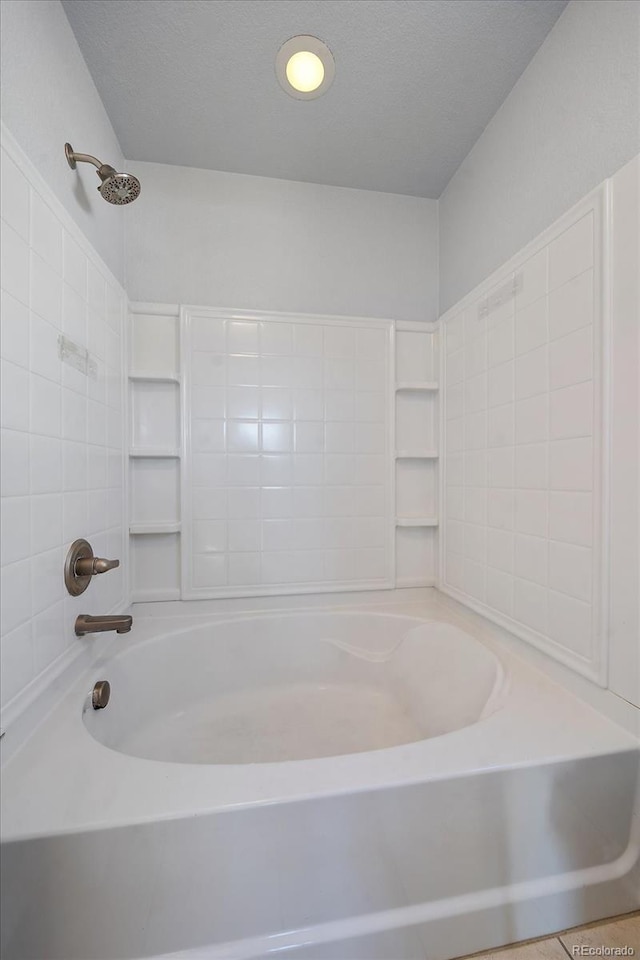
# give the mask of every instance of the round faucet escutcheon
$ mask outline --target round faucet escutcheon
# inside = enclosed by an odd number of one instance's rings
[[[72,543],[66,556],[64,571],[64,580],[68,593],[72,596],[79,596],[86,590],[93,576],[100,575],[119,567],[120,563],[119,559],[110,559],[95,557],[90,543],[81,537]]]

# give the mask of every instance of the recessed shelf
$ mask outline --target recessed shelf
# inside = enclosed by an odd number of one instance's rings
[[[439,429],[438,333],[433,329],[424,330],[422,325],[414,324],[405,330],[396,325],[395,408],[395,525],[394,538],[396,563],[395,574],[396,588],[433,587],[436,577],[439,519],[438,493]]]
[[[433,528],[438,526],[438,519],[434,517],[396,517],[396,527],[429,527]]]
[[[428,450],[430,449],[422,450],[417,449],[415,450],[398,450],[395,454],[396,459],[438,459],[439,455],[438,450]]]
[[[152,382],[159,382],[180,383],[180,376],[176,373],[169,372],[163,373],[159,373],[131,372],[128,376],[129,380],[133,381]]]
[[[438,391],[440,385],[435,381],[405,381],[396,383],[396,392],[403,391]]]
[[[129,530],[130,535],[147,535],[173,533],[179,533],[181,529],[181,522],[168,522],[166,523],[130,523]]]
[[[145,449],[141,448],[131,448],[128,454],[130,458],[154,458],[158,459],[162,458],[175,459],[180,459],[180,451],[176,449],[149,448]]]

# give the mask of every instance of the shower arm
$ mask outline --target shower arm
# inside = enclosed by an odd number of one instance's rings
[[[97,168],[97,172],[101,179],[104,180],[116,173],[115,168],[107,164],[103,164],[96,158],[91,155],[75,152],[69,143],[65,143],[65,155],[70,168],[75,170],[77,162],[84,162],[92,164]]]

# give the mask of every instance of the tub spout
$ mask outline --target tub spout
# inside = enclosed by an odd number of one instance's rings
[[[75,632],[77,636],[82,636],[91,633],[110,631],[115,631],[119,634],[128,633],[131,629],[133,620],[130,615],[97,616],[83,615],[79,615],[76,620],[75,625]]]

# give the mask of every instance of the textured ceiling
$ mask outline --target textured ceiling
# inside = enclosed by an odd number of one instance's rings
[[[515,83],[566,5],[566,0],[63,0],[67,15],[127,158],[436,198]],[[304,102],[288,97],[278,85],[273,64],[280,45],[295,34],[315,34],[330,46],[336,61],[336,79],[326,95]],[[92,152],[91,144],[78,144],[78,149]]]

